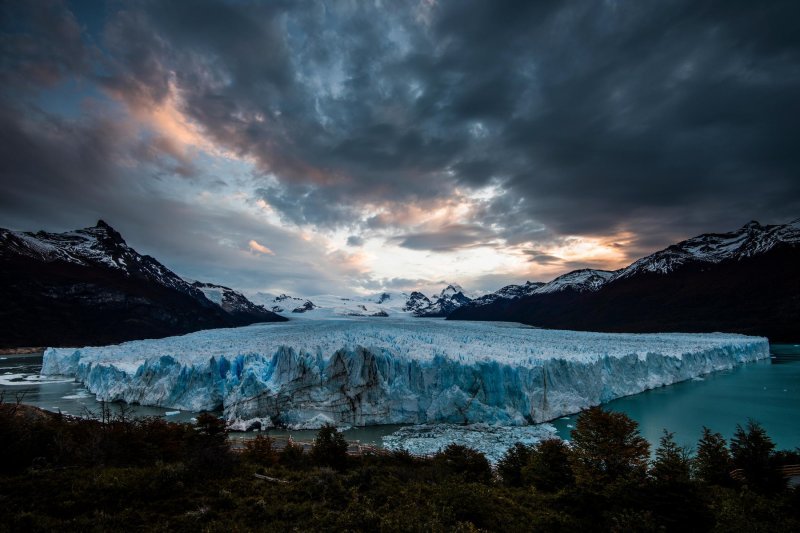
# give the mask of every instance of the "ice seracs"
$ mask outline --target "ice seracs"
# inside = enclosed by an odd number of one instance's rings
[[[427,319],[360,318],[319,320],[305,319],[279,324],[263,324],[235,329],[210,330],[168,339],[137,341],[106,347],[46,350],[42,375],[72,375],[103,400],[118,400],[185,410],[223,409],[226,419],[243,427],[258,421],[263,427],[307,425],[315,420],[330,420],[337,424],[357,426],[396,423],[494,423],[513,426],[545,421],[622,396],[665,385],[768,356],[768,342],[763,338],[727,334],[608,334],[535,329],[516,324],[456,322]]]

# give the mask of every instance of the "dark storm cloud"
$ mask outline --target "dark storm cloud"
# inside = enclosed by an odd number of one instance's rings
[[[524,252],[528,257],[528,261],[533,262],[544,265],[547,265],[557,263],[563,263],[563,259],[557,256],[550,254],[548,254],[538,250],[527,250]]]
[[[394,237],[392,240],[402,247],[419,250],[450,251],[464,248],[492,244],[488,242],[496,235],[479,225],[458,225],[454,224],[445,226],[435,231],[415,233]]]
[[[270,4],[260,10],[239,3],[150,3],[115,18],[108,32],[118,69],[109,82],[137,90],[137,82],[160,96],[172,72],[186,97],[186,110],[220,143],[257,159],[263,171],[277,175],[280,188],[261,188],[259,194],[294,222],[335,226],[356,221],[360,204],[446,197],[457,184],[479,187],[500,179],[509,198],[519,203],[514,211],[500,210],[510,223],[502,234],[512,242],[529,240],[531,228],[543,223],[553,234],[601,234],[648,224],[667,226],[673,234],[738,225],[745,217],[790,218],[800,207],[800,154],[792,135],[799,113],[798,39],[792,23],[800,20],[797,3],[695,2],[458,2],[437,3],[427,25],[413,3],[376,9],[368,5],[316,4],[301,10],[292,4]],[[409,239],[411,246],[424,246],[425,239]],[[439,240],[427,239],[438,250]]]
[[[800,152],[795,133],[800,114],[800,4],[793,2],[708,1],[528,2],[462,0],[374,4],[338,2],[163,2],[158,0],[100,6],[104,23],[84,22],[60,2],[5,3],[2,11],[1,206],[20,220],[74,218],[53,206],[74,201],[74,212],[95,212],[107,197],[124,197],[166,173],[199,179],[204,170],[164,138],[134,134],[111,113],[83,113],[74,121],[40,109],[35,93],[71,78],[110,94],[121,105],[140,111],[177,101],[181,111],[215,146],[255,163],[257,171],[248,186],[253,200],[263,199],[287,221],[327,229],[344,227],[354,234],[386,231],[397,245],[419,250],[450,251],[478,245],[530,243],[541,250],[569,234],[605,236],[628,231],[624,251],[632,259],[677,239],[704,231],[730,229],[754,217],[768,222],[795,219],[800,211]],[[492,185],[499,192],[470,211],[469,217],[432,229],[363,213],[366,205],[390,212],[404,205],[451,201],[455,190],[470,191]],[[530,256],[538,264],[556,260],[544,253]],[[132,176],[129,162],[142,165]]]
[[[346,243],[348,246],[357,247],[363,246],[365,240],[361,237],[356,235],[350,235],[352,236],[348,236]]]

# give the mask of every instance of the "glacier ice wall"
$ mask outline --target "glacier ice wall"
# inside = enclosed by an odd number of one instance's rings
[[[765,338],[728,334],[615,334],[533,329],[519,324],[463,322],[422,319],[417,321],[353,319],[349,320],[305,320],[232,329],[208,330],[166,339],[135,341],[112,346],[80,349],[50,348],[45,352],[42,375],[72,375],[101,399],[190,410],[221,409],[232,425],[243,428],[256,419],[264,426],[310,426],[326,422],[355,426],[402,423],[493,423],[513,425],[546,421],[617,398],[769,356]]]

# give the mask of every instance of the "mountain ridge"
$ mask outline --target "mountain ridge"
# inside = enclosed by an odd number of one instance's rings
[[[623,269],[608,274],[590,290],[579,291],[569,287],[559,291],[543,291],[541,287],[532,293],[516,299],[497,298],[483,305],[467,305],[447,316],[452,320],[499,320],[516,321],[545,328],[625,332],[708,332],[713,331],[742,333],[767,336],[772,340],[800,340],[800,277],[796,272],[800,263],[800,219],[786,224],[762,226],[756,222],[751,222],[732,232],[703,234],[680,242],[635,261]],[[575,271],[559,277],[555,281],[581,271]]]
[[[52,346],[102,344],[137,339],[181,334],[202,329],[239,326],[257,322],[286,320],[285,318],[255,306],[244,312],[229,306],[233,313],[207,298],[201,288],[186,281],[152,257],[140,254],[128,245],[119,233],[101,219],[95,226],[59,233],[0,230],[0,299],[6,303],[0,310],[0,342],[4,347],[48,345]]]

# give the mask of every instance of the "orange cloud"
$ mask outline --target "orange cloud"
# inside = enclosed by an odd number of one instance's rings
[[[250,240],[248,244],[250,251],[262,254],[269,255],[275,255],[275,253],[267,247],[259,243],[255,240]]]

